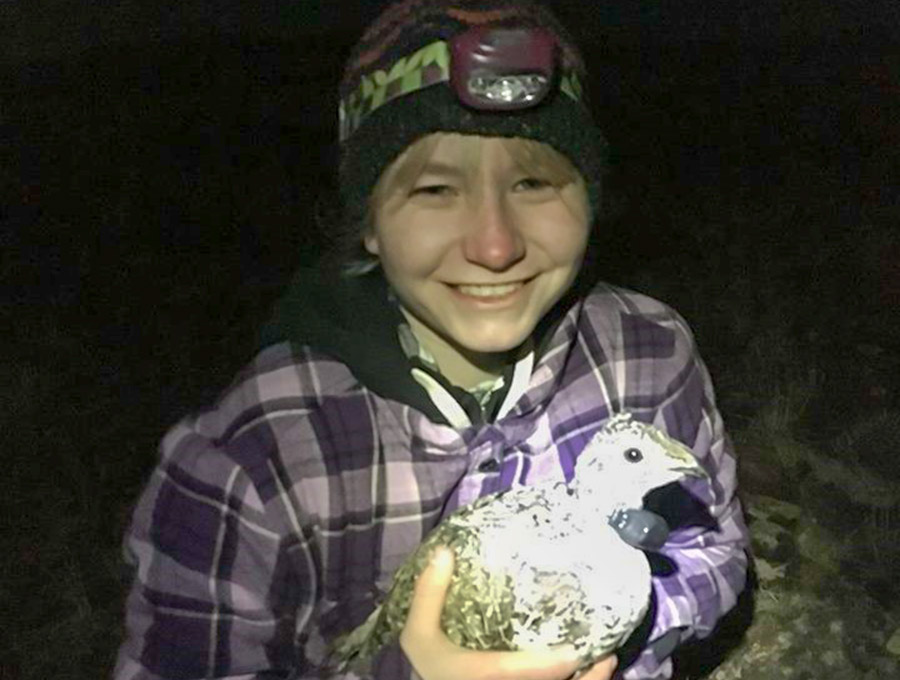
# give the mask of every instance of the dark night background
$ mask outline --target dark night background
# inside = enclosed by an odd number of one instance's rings
[[[222,1],[0,0],[0,244],[3,410],[3,570],[0,678],[95,678],[107,672],[118,640],[123,583],[119,544],[133,500],[154,464],[156,442],[174,420],[209,401],[253,354],[255,332],[293,268],[322,248],[332,199],[337,80],[348,48],[384,2]],[[879,432],[880,444],[855,447],[852,461],[900,483],[900,458],[891,455],[900,432],[900,190],[894,174],[900,141],[900,4],[893,0],[760,0],[653,2],[548,1],[580,41],[588,61],[595,112],[614,149],[604,278],[657,296],[681,310],[696,332],[730,429],[745,435],[748,486],[804,503],[791,474],[766,457],[765,437],[773,432],[834,452],[851,432]],[[889,534],[900,544],[900,517]]]

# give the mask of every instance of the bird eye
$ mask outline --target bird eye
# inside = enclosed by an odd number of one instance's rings
[[[640,462],[643,458],[643,454],[639,449],[635,448],[629,448],[624,452],[624,456],[625,460],[629,462],[634,463]]]

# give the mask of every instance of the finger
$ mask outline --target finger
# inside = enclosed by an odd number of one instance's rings
[[[531,650],[508,652],[482,652],[481,654],[495,655],[493,659],[484,658],[482,662],[486,665],[492,663],[499,671],[500,677],[511,678],[518,680],[562,680],[571,677],[581,663],[579,655],[571,645],[567,645],[560,647],[543,650]]]
[[[416,581],[413,597],[407,619],[406,627],[417,631],[427,631],[440,630],[440,617],[447,590],[449,586],[453,572],[454,564],[454,555],[451,549],[442,546],[435,550],[427,567],[421,572]]]

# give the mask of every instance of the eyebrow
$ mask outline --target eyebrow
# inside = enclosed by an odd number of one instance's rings
[[[425,175],[452,176],[461,176],[465,174],[464,170],[458,166],[453,164],[436,161],[429,161],[424,166],[419,173],[420,176]]]

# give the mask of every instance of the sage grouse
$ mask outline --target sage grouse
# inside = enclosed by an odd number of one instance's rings
[[[707,476],[689,449],[656,428],[633,419],[628,413],[613,416],[589,443],[578,459],[575,477],[571,483],[553,482],[522,486],[480,498],[446,517],[397,571],[387,597],[361,626],[334,642],[331,661],[339,671],[352,670],[364,673],[382,647],[397,640],[405,622],[415,581],[437,546],[447,545],[455,552],[455,568],[440,620],[445,633],[456,645],[479,650],[515,650],[570,643],[579,651],[583,669],[617,648],[641,622],[649,604],[651,585],[649,564],[645,554],[622,539],[614,526],[631,510],[641,510],[645,493],[688,476]]]

